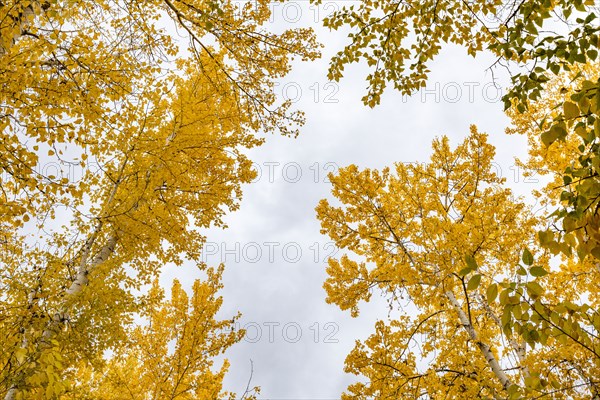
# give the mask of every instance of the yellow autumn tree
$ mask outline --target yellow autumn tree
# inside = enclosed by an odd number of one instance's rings
[[[586,231],[586,215],[580,208],[587,207],[593,212],[596,202],[592,193],[596,185],[594,167],[598,163],[589,152],[594,145],[590,135],[595,135],[576,120],[580,118],[578,107],[572,101],[572,97],[577,96],[582,84],[597,81],[600,77],[600,66],[596,63],[588,63],[579,66],[571,71],[556,76],[547,83],[544,97],[533,101],[528,101],[526,112],[520,112],[513,106],[506,111],[513,125],[507,129],[507,134],[517,134],[526,136],[528,141],[528,160],[517,160],[519,166],[529,174],[547,175],[552,179],[546,186],[535,192],[538,198],[546,205],[549,212],[555,211],[559,208],[569,207],[569,214],[559,211],[565,218],[557,224],[554,219],[550,220],[547,228],[554,226],[564,226],[565,230],[550,229],[542,234],[542,244],[548,247],[555,254],[561,252],[570,257],[574,251],[582,260],[589,254],[600,254],[596,239],[586,240],[580,235]],[[550,130],[546,130],[557,122],[566,125],[564,109],[571,109],[568,124],[570,128],[575,128],[573,133],[560,138],[556,137],[550,138]],[[573,203],[579,194],[583,194],[590,199],[581,201],[578,207]],[[588,115],[593,118],[593,112],[588,108]],[[592,99],[591,103],[597,103],[597,99]],[[590,101],[586,97],[585,101],[590,105]],[[559,234],[555,239],[554,233]]]
[[[318,46],[310,29],[296,29],[273,34],[263,26],[271,14],[266,0],[238,6],[235,2],[176,1],[120,2],[108,0],[1,1],[0,6],[0,349],[0,394],[4,399],[57,398],[88,388],[81,371],[90,367],[95,375],[101,373],[108,353],[120,355],[112,365],[147,350],[148,346],[165,350],[160,342],[150,345],[153,328],[131,337],[135,315],[145,315],[168,327],[170,317],[185,310],[182,291],[175,285],[171,306],[152,306],[161,317],[153,317],[148,308],[156,292],[144,293],[166,264],[200,263],[204,227],[223,226],[222,215],[239,207],[242,186],[255,176],[244,150],[260,145],[264,139],[254,133],[259,129],[293,135],[303,116],[288,109],[291,103],[278,101],[273,92],[274,80],[286,74],[294,57],[306,60],[318,57]],[[223,371],[208,371],[206,361],[221,350],[203,354],[202,366],[196,365],[185,374],[172,375],[190,387],[210,380],[211,395],[192,389],[197,398],[211,398],[219,389]],[[190,317],[193,322],[211,324],[208,333],[228,324],[213,320],[217,304],[206,297],[207,288],[198,283],[194,290]],[[204,341],[225,348],[240,336],[202,336],[180,336],[175,339],[183,357],[197,357],[188,350],[191,341]],[[153,367],[152,354],[138,368],[150,368],[140,384],[146,385],[169,361]],[[200,301],[207,301],[206,315],[196,316]],[[214,277],[209,279],[211,291],[218,286]]]
[[[547,83],[547,96],[528,104],[527,111],[521,113],[513,107],[508,111],[514,125],[507,129],[507,133],[527,135],[529,145],[529,158],[518,163],[530,172],[551,176],[551,181],[536,194],[553,212],[540,228],[539,243],[545,251],[554,256],[553,266],[546,266],[547,271],[538,266],[520,282],[505,282],[507,294],[500,302],[504,309],[506,327],[519,333],[532,334],[531,342],[542,347],[536,363],[560,371],[555,382],[555,391],[562,394],[565,388],[585,387],[580,394],[580,398],[600,398],[600,301],[599,294],[600,270],[598,262],[598,230],[597,213],[592,206],[594,199],[573,202],[573,198],[580,198],[594,190],[594,173],[588,149],[595,141],[590,132],[579,125],[572,134],[550,143],[545,141],[544,125],[564,118],[573,98],[577,97],[581,85],[598,79],[598,64],[587,64],[568,73],[561,74]],[[555,220],[555,215],[564,215],[560,221]],[[531,256],[529,265],[538,262]],[[581,212],[585,206],[591,209]]]
[[[347,65],[357,62],[365,62],[371,71],[367,77],[368,89],[362,101],[371,108],[378,104],[388,84],[405,94],[411,94],[426,85],[430,65],[446,44],[462,45],[473,57],[484,50],[498,58],[489,67],[493,75],[496,67],[502,66],[502,74],[507,70],[512,82],[503,100],[506,109],[513,108],[513,112],[532,114],[528,107],[540,108],[533,103],[546,103],[554,82],[574,71],[579,71],[598,63],[600,36],[596,2],[592,0],[528,0],[515,2],[478,0],[467,2],[428,0],[416,2],[410,1],[373,0],[344,6],[324,19],[324,25],[332,29],[349,29],[348,44],[331,59],[328,78],[340,81]],[[600,137],[600,81],[597,76],[589,79],[575,79],[577,85],[569,96],[563,96],[546,118],[538,121],[537,134],[546,146],[574,134],[583,139],[577,147],[582,146],[562,174],[565,183],[571,189],[566,191],[562,210],[552,216],[558,224],[597,227],[594,214],[600,203],[599,164],[597,138]],[[578,252],[600,259],[600,243],[596,239],[567,243],[560,238],[544,237],[544,245],[577,248]]]
[[[513,131],[528,134],[531,158],[525,166],[553,174],[553,183],[535,193],[545,204],[558,208],[521,232],[526,243],[516,243],[509,250],[516,253],[525,246],[521,260],[487,282],[484,274],[474,274],[473,286],[483,282],[489,305],[497,318],[498,336],[506,338],[509,348],[526,350],[526,360],[518,366],[519,373],[508,381],[496,374],[499,381],[510,382],[501,397],[600,398],[598,387],[600,318],[597,305],[598,282],[600,185],[599,181],[600,81],[597,71],[599,36],[597,6],[594,1],[532,0],[514,2],[494,1],[460,2],[429,0],[419,2],[376,0],[346,5],[325,19],[324,25],[334,30],[349,29],[348,44],[331,59],[329,79],[340,80],[347,65],[363,61],[370,69],[365,104],[374,108],[388,84],[408,95],[425,86],[431,62],[446,44],[460,44],[472,55],[489,50],[498,58],[490,67],[504,66],[513,80],[503,100],[515,124]],[[394,370],[386,356],[397,362],[410,353],[406,340],[413,332],[404,325],[413,323],[415,334],[426,325],[431,312],[418,322],[411,319],[377,324],[378,334],[358,346],[347,361],[347,370],[368,376],[370,383],[353,385],[348,391],[356,398],[385,394],[391,397],[416,397],[420,394],[435,398],[440,387],[423,389],[423,383],[443,374],[445,370]],[[339,244],[371,262],[376,248],[363,236],[369,233],[366,215],[338,190],[344,180],[353,181],[364,173],[348,169],[341,173],[333,193],[349,208],[330,208],[324,203],[318,208],[325,232],[334,237],[338,234],[328,221],[346,219],[348,232],[338,238]],[[346,258],[329,266],[331,277],[326,284],[330,300],[357,312],[354,298],[368,298],[370,288],[382,285],[367,268]],[[479,377],[468,375],[473,379],[463,384],[470,390],[483,390],[465,395],[450,391],[450,397],[491,396],[488,383],[480,385]],[[424,345],[419,355],[438,350],[428,331],[422,338]],[[360,184],[387,187],[386,174],[382,182],[367,178]],[[483,267],[468,257],[470,273]],[[423,203],[424,216],[430,213],[432,205]],[[434,252],[434,247],[421,247],[417,252]],[[397,234],[390,243],[406,240],[404,236]],[[415,302],[422,297],[410,293],[409,300]],[[359,198],[362,192],[357,185],[352,192]],[[351,297],[344,299],[342,289],[350,291]],[[386,194],[377,192],[373,197],[387,198]],[[389,219],[396,218],[393,211],[384,215]],[[414,393],[402,392],[412,385]],[[426,219],[418,215],[417,226]],[[421,365],[428,365],[429,358],[424,358]],[[418,185],[411,179],[405,185]],[[422,192],[415,199],[427,198]],[[507,226],[504,233],[510,234],[511,227]],[[388,197],[404,198],[396,193]],[[376,272],[384,265],[377,263]]]
[[[380,103],[382,94],[389,85],[405,94],[411,94],[426,85],[431,63],[445,46],[452,44],[464,47],[469,55],[474,56],[483,51],[490,51],[499,58],[489,67],[519,65],[527,72],[516,70],[513,77],[514,89],[504,98],[508,105],[510,97],[526,100],[530,94],[538,99],[549,75],[568,70],[572,65],[596,60],[598,56],[598,34],[600,30],[595,22],[595,0],[531,0],[515,1],[493,0],[455,1],[431,0],[414,1],[370,0],[344,4],[324,19],[323,24],[331,30],[349,30],[347,44],[331,59],[328,77],[336,81],[342,79],[346,67],[353,63],[364,62],[370,71],[366,78],[368,86],[367,93],[362,99],[366,105],[373,107]],[[323,0],[310,0],[317,5]],[[564,23],[558,30],[557,23]]]
[[[491,164],[495,152],[485,136],[472,127],[470,135],[453,150],[446,137],[433,141],[431,161],[426,164],[398,164],[380,171],[349,166],[330,178],[337,206],[323,199],[316,209],[323,231],[346,253],[339,259],[330,259],[326,284],[327,300],[358,317],[360,300],[368,301],[374,291],[381,291],[393,310],[389,321],[377,321],[374,333],[364,341],[359,341],[346,359],[345,371],[365,377],[367,381],[350,385],[342,399],[391,398],[532,398],[540,397],[585,399],[594,394],[600,360],[591,358],[583,346],[573,346],[573,341],[553,346],[538,346],[541,333],[532,325],[517,326],[512,320],[536,312],[514,304],[522,302],[517,292],[525,290],[535,299],[540,299],[544,291],[535,278],[548,274],[548,254],[537,252],[535,266],[532,253],[522,247],[536,248],[535,228],[541,223],[524,203],[514,197],[495,173]],[[554,343],[554,336],[543,343]]]
[[[131,399],[205,399],[234,398],[234,394],[223,392],[222,381],[228,367],[226,359],[218,370],[213,370],[213,359],[242,338],[244,331],[234,330],[234,320],[219,321],[214,318],[223,301],[216,293],[222,286],[220,282],[223,266],[216,270],[208,269],[206,281],[195,281],[190,298],[177,280],[172,284],[170,301],[164,302],[164,292],[155,281],[149,293],[150,305],[143,311],[148,325],[135,327],[131,333],[131,344],[129,348],[122,348],[106,362],[96,368],[91,368],[84,362],[77,371],[75,381],[85,383],[84,387],[75,387],[73,391],[66,390],[64,399],[120,399],[125,397]],[[252,399],[251,393],[257,393],[255,388],[246,392],[242,398]]]

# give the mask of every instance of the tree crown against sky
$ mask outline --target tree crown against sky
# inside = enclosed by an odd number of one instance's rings
[[[220,287],[221,269],[214,273],[199,260],[206,227],[224,226],[223,215],[240,207],[241,186],[256,176],[245,153],[265,140],[256,131],[273,131],[294,136],[304,117],[291,109],[290,101],[278,101],[273,92],[274,82],[289,72],[292,59],[309,60],[319,57],[319,48],[311,29],[292,29],[273,34],[264,26],[271,12],[265,0],[240,8],[230,2],[178,1],[121,2],[115,1],[12,1],[0,3],[0,194],[1,259],[0,348],[0,394],[6,399],[37,397],[80,396],[85,389],[85,377],[97,382],[111,396],[119,396],[101,376],[107,368],[116,372],[135,361],[136,354],[125,354],[129,347],[140,354],[150,351],[166,358],[160,369],[153,359],[139,360],[141,368],[158,376],[138,376],[136,396],[146,398],[141,386],[163,374],[165,385],[156,387],[155,396],[161,399],[170,389],[175,397],[219,397],[226,363],[220,373],[210,370],[210,359],[240,339],[240,334],[222,334],[235,322],[215,320],[221,301],[213,298]],[[166,264],[194,264],[208,275],[206,283],[196,283],[190,312],[177,283],[172,290],[172,306],[155,304],[160,297],[156,289],[145,292]],[[197,326],[206,326],[206,332],[185,333],[176,338],[176,356],[166,357],[167,343],[157,336],[162,328],[197,330]],[[44,173],[43,164],[51,163],[83,171],[76,180]],[[135,328],[134,318],[145,315],[149,328]],[[189,327],[185,321],[169,322],[181,314],[190,318]],[[108,349],[116,355],[107,367]]]
[[[449,172],[479,165],[463,149],[473,140],[476,130],[452,154],[436,140],[430,165],[413,168],[399,164],[391,170],[359,170],[351,165],[332,178],[333,194],[342,205],[336,208],[323,200],[316,209],[324,232],[348,253],[330,262],[325,286],[329,301],[357,315],[359,300],[368,300],[376,289],[388,297],[391,309],[397,310],[402,298],[411,306],[398,318],[377,322],[373,336],[358,342],[346,360],[346,371],[366,377],[368,382],[349,386],[345,398],[390,397],[435,397],[446,393],[451,397],[508,397],[597,398],[599,377],[598,260],[598,143],[599,132],[598,28],[594,1],[449,2],[442,1],[398,2],[382,0],[346,6],[324,21],[331,29],[350,28],[349,44],[332,59],[328,77],[339,81],[347,64],[364,61],[370,68],[365,105],[377,106],[388,83],[407,95],[426,85],[430,65],[446,43],[464,45],[471,56],[488,49],[498,57],[494,67],[505,66],[512,75],[512,84],[503,100],[514,125],[509,132],[528,136],[531,159],[520,164],[553,175],[553,182],[537,194],[545,204],[558,208],[549,215],[514,222],[516,201],[509,196],[504,204],[497,202],[492,190],[478,207],[461,207],[463,197],[472,198],[466,204],[477,204],[478,194],[468,189],[479,186],[478,171],[471,171],[466,178]],[[482,221],[490,217],[501,234],[490,234],[486,224],[469,225],[477,213]],[[487,246],[502,247],[501,256],[491,256]],[[486,183],[500,193],[506,190],[498,181]],[[469,239],[482,235],[480,246],[473,246]],[[456,155],[455,162],[444,162],[447,153]],[[526,208],[516,213],[527,217]],[[413,339],[421,333],[423,341]]]
[[[210,269],[199,261],[206,227],[225,226],[223,215],[239,207],[242,185],[255,177],[245,151],[264,143],[258,129],[294,136],[304,117],[274,95],[275,80],[289,73],[291,59],[314,60],[320,48],[310,28],[273,33],[264,28],[271,11],[265,0],[240,6],[226,1],[171,1],[129,2],[72,0],[12,1],[0,3],[0,196],[2,262],[0,336],[0,392],[5,399],[101,396],[116,399],[124,386],[133,397],[209,398],[223,395],[222,380],[228,364],[211,369],[211,360],[240,339],[243,332],[227,333],[236,320],[217,321],[222,268]],[[351,255],[331,260],[325,285],[330,301],[357,315],[359,300],[368,300],[376,287],[388,295],[391,304],[405,296],[417,311],[376,325],[374,334],[348,355],[346,371],[367,376],[368,382],[349,386],[346,398],[378,396],[510,396],[598,397],[598,234],[598,143],[600,92],[596,68],[598,31],[593,1],[537,0],[514,2],[395,1],[377,0],[348,5],[324,20],[326,28],[350,28],[349,44],[332,59],[328,77],[339,81],[347,64],[362,61],[371,69],[364,104],[375,107],[388,83],[407,94],[425,86],[431,63],[446,43],[462,44],[472,56],[488,49],[498,57],[497,65],[513,66],[513,85],[503,100],[518,132],[529,136],[532,158],[529,165],[550,170],[563,190],[547,187],[544,201],[559,207],[548,223],[532,216],[489,169],[494,150],[476,129],[454,150],[445,138],[434,141],[431,165],[362,171],[350,165],[332,179],[333,193],[343,206],[318,205],[324,232]],[[195,283],[190,297],[174,282],[169,300],[154,283],[164,265],[191,263],[206,273],[206,281]],[[84,170],[75,182],[41,172],[37,166],[50,161]],[[427,338],[419,352],[410,347],[417,332]],[[548,30],[555,17],[564,23],[564,35]],[[559,267],[549,265],[551,256],[562,257]],[[148,325],[136,327],[135,317],[143,317]],[[128,368],[141,372],[133,377],[122,374]],[[177,37],[180,33],[188,40],[187,48]]]

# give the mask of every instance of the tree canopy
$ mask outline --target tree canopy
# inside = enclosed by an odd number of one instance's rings
[[[332,193],[342,205],[334,208],[324,199],[316,209],[324,232],[347,252],[339,259],[330,260],[325,286],[329,301],[357,316],[361,299],[368,302],[374,290],[380,290],[388,298],[395,317],[377,323],[372,337],[358,342],[346,360],[346,371],[366,377],[368,382],[349,386],[344,398],[480,398],[600,398],[600,358],[598,293],[600,248],[598,244],[598,154],[600,87],[596,6],[593,1],[448,2],[443,1],[395,2],[385,0],[348,5],[324,21],[331,29],[350,28],[349,44],[332,59],[328,77],[339,81],[347,64],[363,61],[371,68],[364,104],[374,107],[388,84],[408,95],[426,84],[430,64],[446,43],[463,45],[470,55],[489,50],[498,58],[490,68],[505,66],[513,80],[503,100],[512,124],[507,133],[527,135],[530,159],[518,162],[529,171],[551,175],[551,183],[532,192],[551,211],[536,218],[522,201],[514,199],[500,180],[494,178],[489,163],[494,150],[474,127],[463,143],[451,151],[446,137],[433,142],[431,164],[416,167],[399,164],[379,171],[348,166],[332,178]]]
[[[121,399],[211,399],[237,396],[222,388],[229,361],[215,366],[215,360],[245,335],[234,327],[239,314],[220,321],[222,266],[205,266],[201,256],[207,227],[226,227],[224,215],[239,208],[243,185],[256,178],[247,151],[264,143],[266,132],[296,137],[305,115],[275,93],[276,80],[289,74],[293,59],[308,61],[318,58],[321,45],[310,27],[273,32],[266,28],[272,11],[268,0],[237,3],[225,0],[152,0],[144,2],[103,0],[0,0],[0,340],[0,395],[5,399]],[[600,88],[598,7],[593,0],[454,1],[442,0],[363,0],[344,5],[324,20],[325,28],[349,31],[347,44],[330,60],[328,79],[341,80],[348,65],[363,61],[369,69],[364,105],[376,107],[388,85],[408,95],[425,86],[432,62],[447,44],[463,46],[470,55],[488,52],[497,58],[489,71],[508,70],[511,80],[503,105],[512,122],[506,133],[527,136],[529,156],[518,165],[550,175],[551,183],[532,192],[551,211],[537,216],[526,200],[517,198],[491,167],[495,149],[474,125],[462,143],[454,145],[444,136],[434,140],[429,164],[397,164],[380,170],[348,166],[330,176],[335,202],[323,199],[316,208],[323,232],[344,252],[327,263],[326,299],[358,318],[361,304],[379,289],[390,303],[390,319],[378,321],[370,338],[357,342],[344,363],[346,372],[367,378],[349,386],[342,398],[519,398],[600,399],[600,233]],[[176,279],[168,291],[157,283],[165,265],[196,266],[203,278],[194,282],[189,294]],[[241,398],[253,398],[259,390],[249,386]]]
[[[233,322],[214,320],[220,303],[214,298],[221,272],[211,272],[199,260],[204,238],[201,230],[211,226],[224,226],[222,215],[239,207],[242,186],[256,176],[244,151],[265,141],[257,132],[277,131],[292,136],[304,117],[274,95],[274,81],[289,72],[291,59],[311,60],[319,56],[319,48],[311,29],[292,29],[273,34],[263,26],[271,14],[266,0],[240,8],[229,2],[179,1],[130,2],[73,0],[9,1],[0,2],[0,247],[2,252],[0,282],[0,395],[6,399],[25,398],[87,397],[120,398],[110,378],[124,368],[146,370],[127,384],[134,398],[148,398],[144,393],[152,379],[154,398],[207,398],[220,396],[223,372],[211,371],[209,360],[241,337],[215,333]],[[188,314],[188,301],[177,283],[173,286],[171,305],[156,304],[159,290],[146,291],[166,264],[180,265],[186,262],[210,273],[206,283],[196,283]],[[168,355],[166,337],[157,337],[165,329],[188,329],[176,338],[176,356]],[[149,328],[137,328],[134,319],[144,316]],[[189,44],[183,46],[177,35],[185,35]],[[157,352],[149,358],[138,358],[147,351]],[[107,365],[106,352],[116,354]],[[155,380],[164,373],[164,385]]]

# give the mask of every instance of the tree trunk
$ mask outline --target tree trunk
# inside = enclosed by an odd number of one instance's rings
[[[513,384],[508,376],[502,369],[498,361],[492,352],[490,346],[480,340],[476,331],[452,291],[446,291],[445,295],[457,312],[462,325],[467,332],[471,340],[475,342],[480,350],[491,369],[502,385],[505,390],[509,388]]]
[[[43,332],[40,340],[37,344],[37,353],[43,346],[47,346],[50,341],[60,330],[69,318],[69,310],[67,304],[70,304],[70,300],[78,295],[88,283],[88,275],[97,267],[103,263],[114,253],[118,239],[117,235],[110,236],[105,244],[93,260],[88,264],[87,259],[91,246],[95,240],[96,231],[88,241],[86,245],[77,275],[69,287],[65,292],[64,301],[65,305],[60,312],[57,312],[50,321]],[[14,400],[20,386],[26,378],[25,372],[19,372],[15,378],[14,382],[4,398],[4,400]],[[26,338],[24,339],[25,346],[27,344]]]

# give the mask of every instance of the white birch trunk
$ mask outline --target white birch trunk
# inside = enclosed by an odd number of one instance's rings
[[[467,332],[471,340],[474,341],[480,350],[491,369],[502,385],[505,390],[509,388],[513,384],[507,374],[503,370],[488,344],[484,343],[480,340],[476,331],[465,312],[464,311],[452,291],[446,291],[445,295],[457,312],[462,325]]]
[[[86,246],[78,272],[74,280],[66,291],[65,300],[65,304],[69,304],[71,299],[79,294],[88,283],[88,275],[97,267],[103,263],[114,253],[118,239],[117,235],[113,235],[108,238],[106,243],[100,250],[96,256],[89,264],[86,262],[90,249],[92,243],[88,242]],[[42,338],[39,344],[41,346],[47,344],[54,335],[59,332],[63,325],[69,318],[69,309],[65,306],[61,311],[55,314],[42,334]],[[15,400],[19,385],[24,376],[17,376],[16,381],[6,394],[3,400]],[[23,339],[26,346],[27,340]],[[93,234],[93,239],[96,240]]]
[[[507,336],[507,340],[514,351],[516,355],[525,378],[530,377],[530,372],[528,368],[525,364],[526,350],[525,343],[520,343],[515,340],[513,336]],[[502,324],[500,319],[493,311],[488,303],[483,296],[480,296],[480,301],[490,316],[496,323],[502,331]]]

